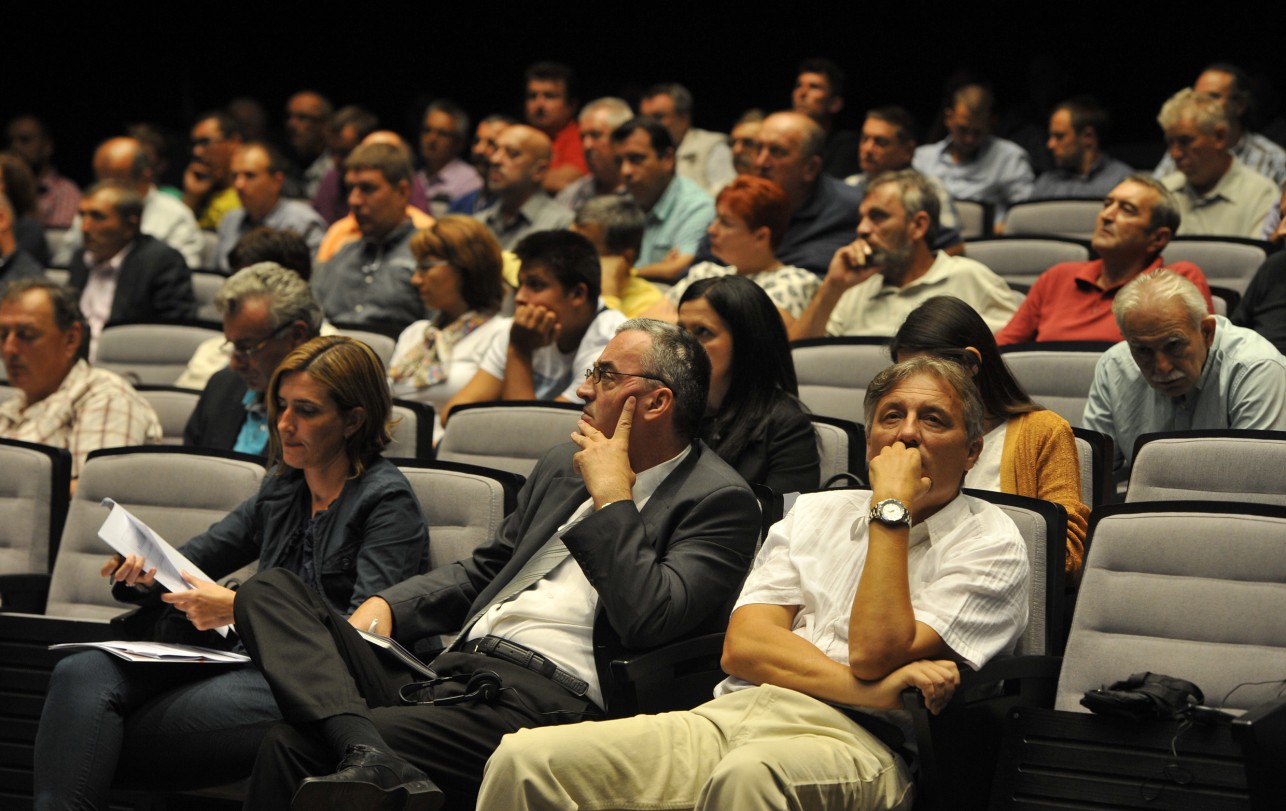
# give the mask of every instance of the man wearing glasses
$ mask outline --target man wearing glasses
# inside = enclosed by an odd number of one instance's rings
[[[268,438],[267,410],[263,395],[277,366],[294,348],[319,335],[323,310],[300,275],[275,263],[264,262],[244,268],[224,282],[214,302],[222,314],[226,351],[230,354],[229,367],[214,374],[203,391],[184,431],[184,445],[265,455]]]
[[[267,571],[243,585],[236,602],[237,628],[272,688],[287,721],[271,730],[260,751],[247,796],[247,808],[436,808],[444,793],[449,808],[472,808],[485,762],[506,731],[606,717],[618,696],[607,674],[609,660],[723,628],[726,606],[748,568],[757,533],[758,509],[748,485],[695,436],[705,405],[711,366],[699,342],[670,324],[640,319],[623,324],[578,388],[586,407],[572,441],[551,450],[537,465],[495,538],[480,546],[471,558],[405,581],[369,599],[346,621],[323,607],[312,590],[281,570]],[[354,628],[390,635],[409,650],[424,651],[442,633],[456,639],[431,665],[439,680],[433,687],[414,685],[417,674],[393,664],[359,638]]]

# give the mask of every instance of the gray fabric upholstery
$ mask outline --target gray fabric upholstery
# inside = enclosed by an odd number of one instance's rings
[[[439,460],[484,466],[528,476],[544,453],[556,445],[570,441],[570,435],[576,428],[580,411],[539,403],[516,403],[504,405],[487,405],[458,409],[451,413],[436,455]]]
[[[1277,440],[1211,434],[1159,438],[1143,444],[1134,463],[1125,500],[1130,502],[1196,499],[1286,505],[1286,432]]]
[[[397,423],[392,428],[393,440],[385,449],[382,455],[389,458],[428,458],[432,451],[433,421],[435,417],[434,410],[430,404],[405,401],[393,401],[393,416]]]
[[[953,201],[960,221],[960,229],[961,237],[966,241],[990,236],[993,229],[994,209],[990,204],[969,200],[957,199]]]
[[[1172,512],[1146,511],[1106,515],[1095,525],[1058,686],[1056,709],[1085,712],[1078,702],[1084,692],[1146,670],[1192,681],[1203,690],[1209,705],[1218,706],[1231,690],[1226,707],[1243,710],[1278,695],[1280,683],[1232,689],[1241,683],[1282,678],[1286,673],[1286,549],[1286,518],[1180,509]]]
[[[436,568],[468,557],[478,545],[495,536],[504,517],[505,492],[500,482],[479,474],[441,469],[402,466],[401,470],[410,483],[420,503],[422,513],[429,528],[430,568]]]
[[[135,384],[154,385],[170,385],[183,373],[190,359],[200,344],[211,338],[223,338],[222,331],[185,325],[143,324],[127,324],[106,327],[101,334],[95,366],[115,372]]]
[[[1100,199],[1068,200],[1031,201],[1014,204],[1008,209],[1005,224],[1005,233],[1010,236],[1029,235],[1049,235],[1088,240],[1092,237],[1096,224],[1097,216],[1104,206]]]
[[[1182,260],[1191,262],[1201,268],[1209,285],[1230,288],[1243,295],[1251,279],[1267,258],[1267,252],[1263,246],[1232,241],[1208,240],[1194,240],[1175,238],[1164,249],[1165,260],[1170,263]]]
[[[869,381],[879,372],[891,364],[886,341],[870,343],[846,343],[838,341],[811,341],[806,344],[797,344],[791,348],[798,382],[800,399],[813,414],[843,419],[858,423],[864,423],[863,401]]]
[[[51,508],[57,498],[66,503],[66,491],[54,493],[54,454],[60,453],[69,460],[66,452],[50,449],[50,453],[0,442],[0,573],[46,573],[49,569],[49,543],[52,519]]]
[[[966,245],[966,256],[982,263],[1009,282],[1019,284],[1032,284],[1040,274],[1055,264],[1063,262],[1081,262],[1089,260],[1089,249],[1080,244],[1051,239],[1007,237],[971,242]]]
[[[864,430],[861,425],[844,420],[842,426],[815,419],[811,422],[816,432],[820,461],[820,479],[818,486],[823,486],[834,475],[847,472],[865,479],[864,465],[859,463],[866,453],[863,444]]]
[[[397,343],[393,338],[379,333],[355,329],[345,328],[339,330],[339,334],[347,336],[364,343],[372,349],[386,367],[389,365]]]
[[[139,392],[149,403],[157,415],[163,430],[162,444],[171,445],[183,445],[184,430],[202,392],[192,390],[169,387],[159,388],[139,387]]]
[[[220,273],[201,271],[193,271],[192,276],[192,287],[198,305],[197,318],[203,321],[220,322],[223,318],[214,303],[217,294],[227,277]]]
[[[107,619],[129,610],[113,600],[99,569],[112,552],[96,535],[109,510],[99,503],[105,498],[113,498],[176,547],[202,532],[256,492],[265,471],[258,463],[174,451],[112,454],[90,458],[83,468],[67,517],[53,573],[46,613],[50,616]]]
[[[1029,351],[1005,352],[1002,358],[1033,400],[1064,417],[1073,427],[1082,425],[1084,409],[1093,380],[1095,366],[1102,353],[1090,351],[1039,350]]]

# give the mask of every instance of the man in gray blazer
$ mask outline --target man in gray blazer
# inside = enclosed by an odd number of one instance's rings
[[[449,807],[472,808],[485,761],[506,731],[604,717],[614,709],[608,662],[626,651],[646,650],[696,634],[722,630],[731,599],[748,568],[757,534],[758,510],[749,486],[696,437],[711,373],[705,352],[688,333],[660,322],[636,319],[621,326],[578,391],[587,405],[570,444],[554,448],[538,464],[496,537],[476,550],[472,558],[406,581],[365,602],[347,622],[322,607],[313,592],[288,573],[268,572],[245,584],[235,601],[237,627],[273,689],[287,723],[275,727],[261,748],[247,799],[248,807],[306,808],[371,807],[410,800],[408,807],[435,808],[444,795]],[[441,634],[459,635],[433,663],[437,683],[413,686],[414,673],[385,661],[353,628],[390,635],[408,649],[422,650]]]

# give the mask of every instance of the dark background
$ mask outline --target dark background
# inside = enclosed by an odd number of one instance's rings
[[[31,110],[48,121],[58,145],[55,165],[81,183],[89,179],[89,158],[96,143],[134,121],[149,120],[184,134],[196,113],[245,94],[264,102],[278,129],[286,98],[298,88],[316,88],[340,106],[358,102],[378,113],[384,125],[412,135],[418,108],[432,96],[450,96],[475,115],[521,111],[522,69],[537,58],[569,62],[581,74],[581,101],[613,93],[633,101],[639,89],[655,81],[682,81],[696,95],[696,125],[726,132],[744,108],[786,108],[799,59],[813,55],[830,56],[850,74],[843,126],[856,127],[867,107],[897,102],[911,109],[926,131],[940,116],[944,83],[956,71],[968,70],[993,82],[1006,125],[1029,120],[1043,133],[1049,103],[1076,93],[1092,92],[1112,110],[1116,129],[1109,141],[1159,158],[1162,147],[1154,117],[1165,97],[1192,81],[1206,63],[1220,59],[1238,63],[1271,84],[1279,82],[1286,14],[1278,5],[1236,6],[1236,21],[1176,17],[1178,6],[1067,4],[1036,14],[1030,4],[835,6],[779,2],[772,8],[599,4],[520,6],[487,4],[354,5],[327,12],[324,6],[146,5],[84,11],[60,4],[5,11],[7,77],[0,98],[0,118]],[[1277,115],[1276,94],[1267,93],[1260,110],[1261,124]]]

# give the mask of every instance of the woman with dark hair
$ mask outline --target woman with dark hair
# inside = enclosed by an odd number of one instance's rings
[[[427,532],[417,500],[402,473],[379,454],[390,440],[391,403],[381,362],[368,346],[343,336],[315,338],[292,351],[277,368],[267,390],[271,467],[257,494],[179,550],[212,577],[223,577],[258,559],[260,569],[287,568],[316,589],[332,609],[347,616],[369,596],[428,568]],[[55,667],[38,731],[35,752],[35,808],[105,808],[112,777],[149,788],[210,786],[249,775],[262,736],[281,715],[265,680],[254,667],[129,663],[97,650],[66,657]],[[159,615],[153,637],[224,648],[228,642],[210,630],[232,623],[235,592],[215,583],[189,578],[192,590],[170,593],[154,589],[156,568],[136,556],[113,556],[103,567],[118,600],[154,605]]]
[[[925,353],[958,361],[973,374],[985,409],[985,434],[982,454],[965,478],[965,486],[1038,498],[1063,504],[1067,513],[1067,550],[1065,570],[1070,579],[1080,573],[1089,509],[1081,500],[1079,463],[1072,429],[1065,419],[1032,401],[1004,363],[990,329],[977,312],[959,298],[939,295],[924,302],[908,315],[889,347],[894,363]]]
[[[485,350],[497,332],[504,330],[507,320],[495,318],[503,297],[501,248],[487,227],[475,218],[451,214],[413,236],[409,245],[418,265],[411,282],[418,287],[425,306],[440,313],[435,319],[416,321],[402,332],[389,365],[389,383],[396,397],[431,403],[443,417],[443,406],[474,377]],[[435,442],[442,436],[442,420],[435,427]]]
[[[9,200],[14,213],[13,232],[18,246],[44,267],[49,264],[50,256],[43,228],[37,218],[37,185],[33,174],[25,162],[11,154],[0,153],[0,190]]]
[[[751,280],[735,275],[705,279],[688,286],[678,306],[678,324],[701,341],[711,360],[711,381],[702,438],[749,482],[764,484],[778,493],[817,489],[819,484],[820,466],[815,430],[797,397],[798,387],[784,327],[769,296]]]

